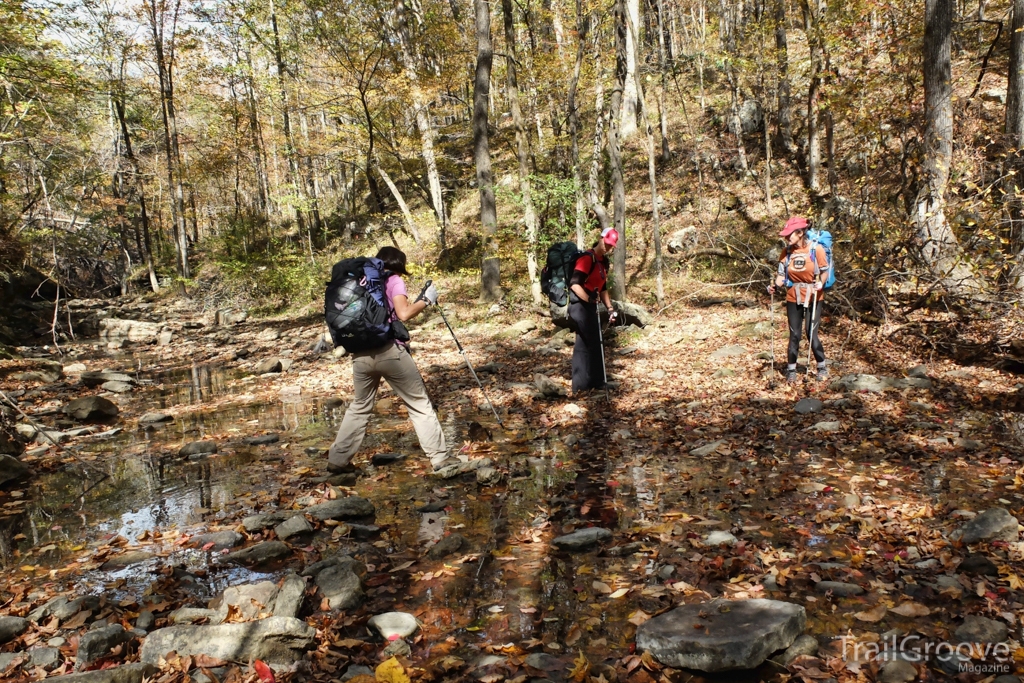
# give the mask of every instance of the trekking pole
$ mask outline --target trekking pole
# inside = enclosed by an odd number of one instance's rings
[[[770,315],[771,337],[771,362],[769,378],[769,389],[775,389],[775,369],[776,365],[775,346],[774,306],[774,286],[769,286],[770,300]]]
[[[811,370],[811,365],[813,358],[813,345],[815,326],[815,316],[817,293],[812,284],[811,289],[811,297],[810,318],[808,327],[809,331],[808,344],[808,353],[807,374],[810,378]]]
[[[607,374],[605,360],[605,354],[603,342],[603,337],[602,324],[598,313],[598,321],[599,343],[601,351],[603,382],[606,395],[606,399],[610,404],[610,395],[607,383]],[[611,322],[611,318],[609,315],[609,322]]]
[[[445,315],[442,307],[438,304],[437,308],[440,313],[442,318],[453,338],[459,351],[463,357],[470,372],[480,388],[482,393],[498,423],[503,428],[503,423],[496,410],[493,404],[487,395],[465,351]]]

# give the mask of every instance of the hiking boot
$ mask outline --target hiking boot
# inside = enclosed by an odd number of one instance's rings
[[[458,458],[453,456],[449,456],[442,461],[434,465],[433,466],[433,471],[437,472],[447,467],[454,465],[460,465],[463,461]]]
[[[344,465],[338,465],[329,462],[326,469],[329,474],[342,474],[355,473],[360,470],[350,462]]]
[[[828,379],[829,375],[827,366],[819,366],[816,373],[816,381],[824,381]]]
[[[798,383],[797,371],[794,369],[791,370],[787,370],[786,375],[786,382],[792,384]]]

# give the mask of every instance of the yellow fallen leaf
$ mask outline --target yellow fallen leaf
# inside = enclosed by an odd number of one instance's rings
[[[642,625],[644,623],[652,617],[648,614],[641,610],[637,610],[631,614],[628,619],[628,622],[638,626]]]
[[[854,616],[858,620],[872,623],[877,622],[883,619],[887,612],[886,606],[881,604],[871,609],[855,613]]]
[[[892,609],[891,611],[905,617],[919,617],[928,616],[930,613],[930,609],[922,604],[914,602],[906,602]]]
[[[25,572],[34,572],[36,569],[36,567],[31,565],[24,565],[20,567],[20,569]]]
[[[617,590],[616,590],[609,595],[609,598],[613,599],[617,599],[625,596],[629,592],[630,588],[622,588]]]
[[[592,587],[595,591],[595,592],[607,595],[612,593],[612,589],[607,584],[600,581],[595,581],[592,583]]]
[[[403,667],[394,656],[378,666],[375,671],[375,678],[378,683],[411,683],[410,678],[407,676]]]

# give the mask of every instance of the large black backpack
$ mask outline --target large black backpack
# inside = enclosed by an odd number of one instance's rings
[[[341,260],[333,267],[331,280],[327,285],[325,293],[325,316],[335,347],[341,346],[351,353],[379,348],[394,340],[391,323],[392,312],[385,291],[385,284],[390,274],[380,259],[360,257]]]
[[[564,307],[568,304],[569,283],[578,259],[587,252],[579,250],[576,244],[570,240],[552,245],[548,250],[546,264],[541,273],[541,289],[555,306]]]

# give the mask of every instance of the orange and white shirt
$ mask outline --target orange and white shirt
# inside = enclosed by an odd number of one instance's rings
[[[828,261],[825,250],[821,245],[808,242],[807,246],[788,247],[782,253],[778,267],[778,274],[785,278],[788,287],[786,301],[790,303],[799,303],[803,304],[810,301],[814,296],[819,302],[824,294],[820,291],[815,293],[814,286],[815,280],[819,279],[824,267],[827,267]],[[815,250],[813,259],[811,255],[812,243]]]

